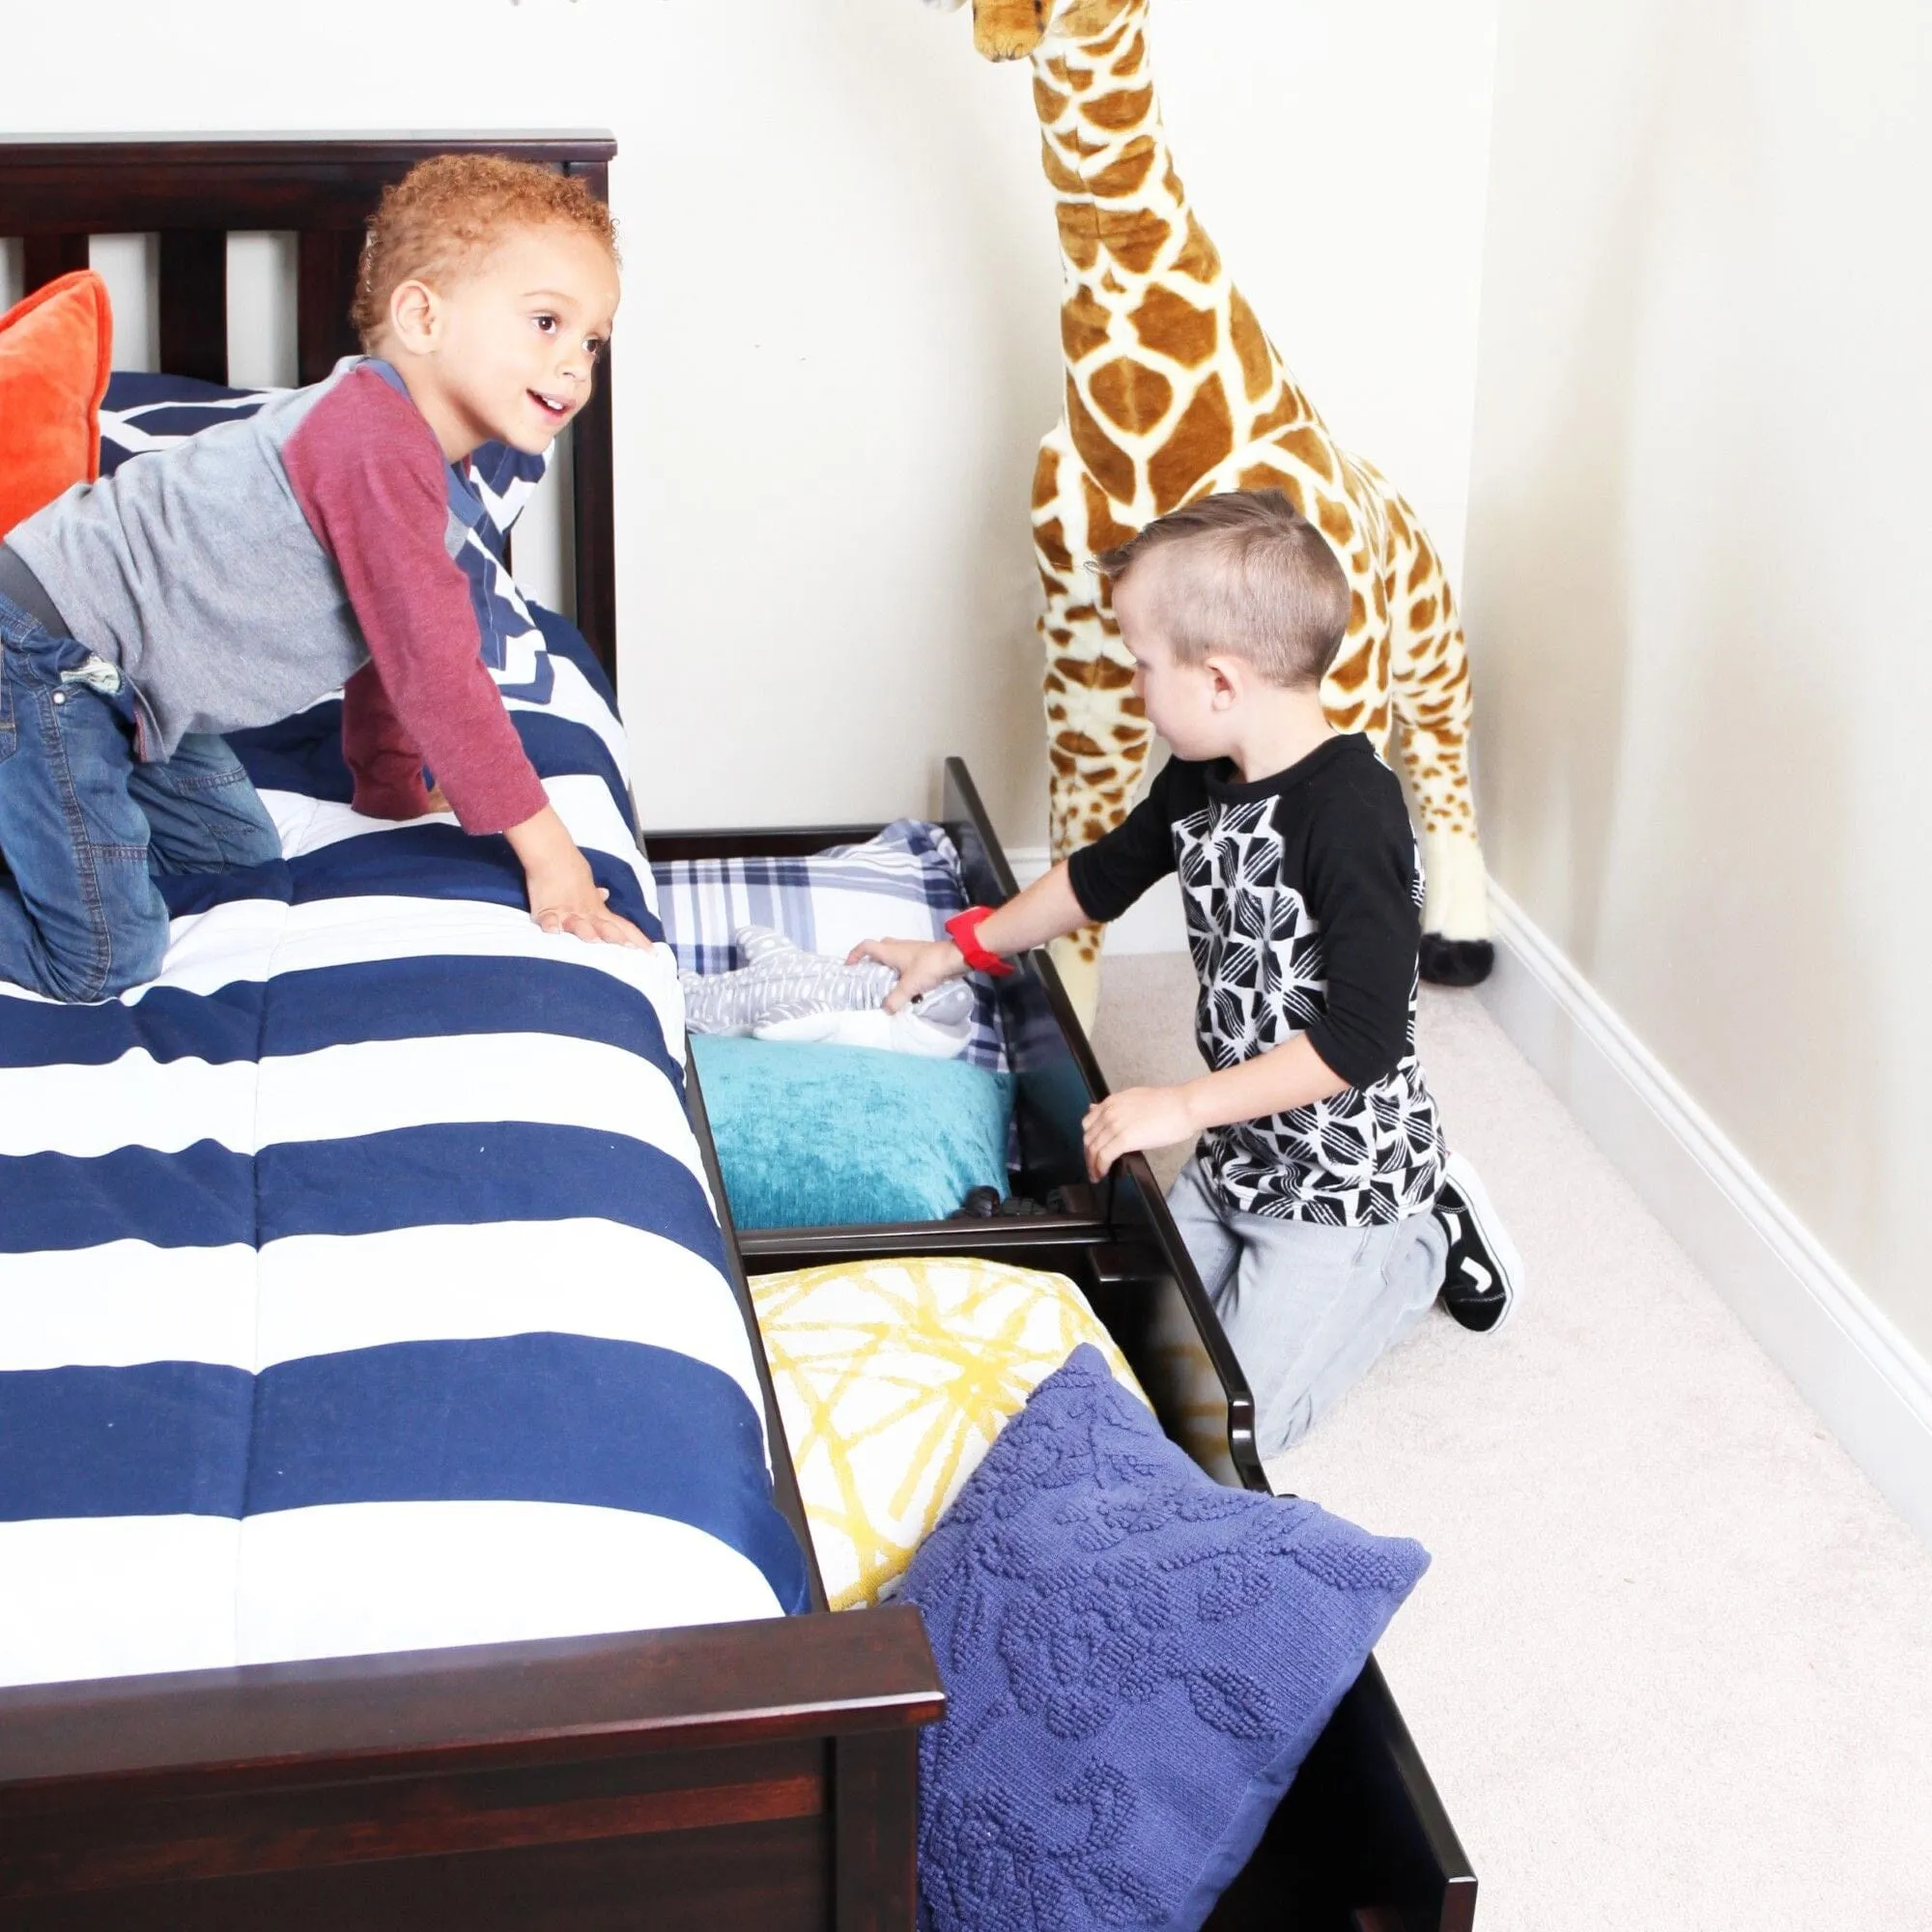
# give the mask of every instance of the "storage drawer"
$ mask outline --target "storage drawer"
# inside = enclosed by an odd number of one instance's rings
[[[753,1275],[871,1257],[963,1254],[1059,1271],[1076,1280],[1134,1370],[1168,1433],[1221,1480],[1264,1492],[1269,1487],[1255,1447],[1252,1396],[1143,1156],[1130,1156],[1099,1186],[1086,1182],[1080,1126],[1085,1111],[1108,1090],[1048,956],[1036,952],[996,986],[1016,1083],[1014,1189],[1042,1201],[1061,1188],[1066,1210],[1038,1216],[823,1228],[725,1231],[738,1264]],[[1473,1925],[1477,1879],[1379,1669],[1373,1658],[1331,1719],[1245,1868],[1208,1921],[1214,1932],[1461,1932]],[[871,837],[880,827],[852,825],[648,834],[644,842],[653,860],[801,855]],[[998,905],[1017,887],[963,762],[948,760],[943,819],[960,853],[970,898]],[[724,1200],[694,1071],[691,1098],[721,1205]]]

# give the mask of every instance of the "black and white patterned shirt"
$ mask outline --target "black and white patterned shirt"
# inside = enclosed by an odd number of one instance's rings
[[[1201,982],[1196,1024],[1202,1055],[1214,1071],[1236,1065],[1305,1033],[1323,1064],[1351,1086],[1327,1099],[1277,1115],[1209,1129],[1196,1149],[1230,1208],[1341,1227],[1390,1223],[1434,1205],[1445,1153],[1435,1109],[1414,1053],[1422,878],[1418,851],[1397,779],[1360,733],[1333,737],[1283,773],[1243,783],[1231,761],[1167,763],[1124,824],[1071,858],[1070,881],[1081,905],[1094,920],[1116,919],[1160,877],[1179,869],[1193,958]]]

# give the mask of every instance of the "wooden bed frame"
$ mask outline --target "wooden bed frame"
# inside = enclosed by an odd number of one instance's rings
[[[11,1928],[405,1928],[445,1920],[469,1928],[760,1928],[905,1929],[914,1923],[918,1728],[942,1713],[945,1699],[917,1611],[905,1606],[832,1615],[812,1564],[813,1614],[765,1622],[0,1690],[0,1922]],[[219,383],[226,378],[225,237],[230,231],[292,230],[298,236],[298,367],[309,383],[356,347],[347,317],[363,220],[384,186],[428,154],[497,151],[584,177],[604,195],[614,143],[602,134],[267,140],[0,143],[0,237],[23,237],[26,287],[86,263],[92,235],[158,233],[161,366]],[[1254,1858],[1208,1923],[1221,1932],[1463,1932],[1473,1921],[1475,1877],[1373,1660],[1324,1733]],[[1149,1325],[1165,1296],[1197,1327],[1227,1396],[1230,1456],[1240,1480],[1264,1489],[1247,1389],[1139,1156],[1117,1180],[1041,1221],[737,1236],[724,1219],[741,1310],[757,1341],[740,1253],[760,1270],[858,1253],[990,1252],[1074,1271],[1159,1406],[1165,1397]],[[1077,1181],[1078,1112],[1105,1087],[1048,961],[1037,956],[1002,988],[1020,1074],[1024,1168],[1032,1185]],[[573,432],[577,622],[614,674],[614,544],[608,367]],[[977,895],[997,899],[1014,883],[963,767],[951,766],[946,810]],[[864,828],[666,836],[653,852],[809,850]],[[753,1350],[764,1383],[778,1499],[810,1559],[810,1546],[761,1348]],[[718,1201],[724,1201],[695,1076],[690,1098]]]

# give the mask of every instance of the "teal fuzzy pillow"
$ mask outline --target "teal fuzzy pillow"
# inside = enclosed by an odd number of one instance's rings
[[[1007,1193],[1007,1162],[1013,1079],[956,1060],[927,1059],[877,1049],[695,1035],[691,1041],[733,1218],[740,1228],[815,1227],[945,1219],[975,1186],[989,1185]]]

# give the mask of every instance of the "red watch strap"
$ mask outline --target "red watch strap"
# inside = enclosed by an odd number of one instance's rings
[[[982,905],[968,908],[946,923],[945,930],[958,948],[969,969],[984,972],[994,977],[1008,977],[1014,971],[1012,964],[998,954],[990,952],[981,944],[978,936],[979,927],[995,910]]]

